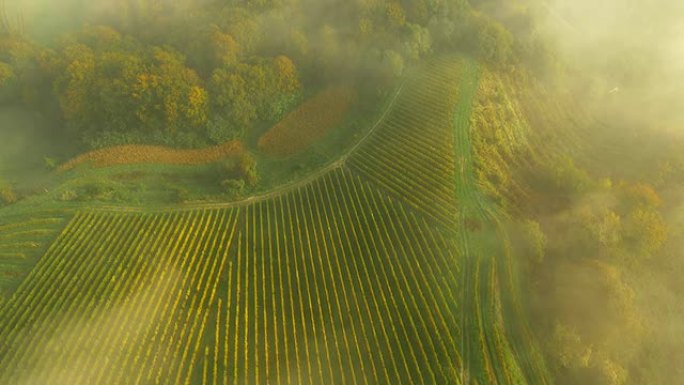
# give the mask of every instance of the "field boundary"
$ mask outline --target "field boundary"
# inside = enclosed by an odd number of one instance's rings
[[[322,176],[343,166],[346,162],[371,135],[378,129],[385,119],[404,90],[405,80],[397,88],[383,112],[370,129],[347,151],[343,155],[312,173],[300,179],[284,184],[273,190],[263,193],[249,196],[238,200],[227,202],[197,203],[187,203],[174,206],[167,206],[157,207],[150,209],[139,207],[108,205],[85,207],[86,210],[104,211],[147,212],[172,211],[188,211],[200,209],[224,209],[240,207],[264,201],[298,189],[313,182]]]
[[[154,164],[183,165],[197,165],[213,163],[230,156],[240,155],[245,151],[241,141],[229,141],[218,145],[197,149],[176,149],[168,147],[151,145],[121,145],[90,151],[71,159],[57,168],[57,172],[65,172],[83,164],[90,164],[94,167],[98,168],[119,165]]]

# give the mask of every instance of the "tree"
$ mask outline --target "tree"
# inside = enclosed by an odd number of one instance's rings
[[[429,9],[426,0],[411,0],[406,8],[407,10],[407,18],[410,22],[419,24],[424,25],[428,22],[430,15]]]
[[[257,116],[256,106],[252,104],[249,98],[247,81],[241,72],[244,65],[240,64],[235,68],[222,67],[217,69],[212,73],[209,85],[209,90],[212,102],[212,109],[215,114],[225,118],[226,123],[234,126],[251,127]]]
[[[208,121],[209,109],[209,96],[196,72],[185,65],[185,57],[169,47],[144,46],[131,38],[120,36],[115,30],[90,28],[83,31],[70,39],[64,48],[61,60],[62,72],[55,82],[55,88],[64,117],[69,127],[87,143],[95,147],[151,140],[186,145],[188,135],[200,134]]]
[[[233,199],[239,197],[244,193],[245,185],[245,181],[242,179],[226,179],[221,182],[221,186],[228,198]]]
[[[471,41],[474,42],[474,53],[483,60],[493,65],[503,65],[509,63],[513,57],[513,48],[514,38],[502,25],[490,18],[478,13],[474,13],[470,20],[472,24],[472,32],[474,35]]]
[[[658,194],[652,186],[646,183],[638,183],[630,185],[623,185],[625,203],[631,206],[640,206],[652,208],[656,208],[662,205],[662,200]]]
[[[554,175],[554,180],[557,187],[569,193],[582,193],[587,191],[592,188],[594,183],[586,172],[575,165],[573,160],[569,156],[564,156],[558,160],[556,164],[551,168]]]
[[[562,367],[570,369],[587,368],[589,364],[592,354],[592,347],[588,346],[584,343],[576,330],[561,322],[556,320],[553,331],[552,350],[556,352],[556,358],[558,362]]]
[[[4,62],[0,61],[0,89],[4,88],[9,86],[16,77],[13,68],[8,64]]]
[[[240,157],[238,161],[238,170],[241,176],[250,187],[256,185],[258,179],[258,175],[256,159],[250,154],[245,152]]]
[[[0,180],[0,204],[4,205],[8,205],[17,202],[18,198],[11,184]]]
[[[406,24],[406,17],[405,10],[399,2],[394,1],[390,1],[386,6],[386,10],[387,20],[390,28],[394,29],[398,29],[402,27]]]
[[[52,95],[50,87],[54,73],[54,53],[50,50],[33,43],[25,37],[20,35],[10,35],[4,36],[0,35],[0,92],[7,93],[3,95],[14,102],[18,101],[30,106],[39,108],[49,100]]]
[[[13,69],[9,64],[4,62],[0,61],[0,103],[13,100],[15,92],[15,87],[17,79]]]
[[[241,47],[232,35],[223,32],[217,27],[215,25],[211,34],[211,44],[215,62],[214,67],[229,66],[237,63],[242,51]]]
[[[404,50],[409,58],[417,60],[430,53],[432,49],[432,41],[429,30],[417,24],[408,24],[409,35],[404,44]]]
[[[667,227],[661,215],[656,210],[641,207],[637,207],[628,215],[628,222],[626,230],[626,237],[628,242],[640,253],[644,256],[649,257],[656,253],[660,249],[667,239],[668,235]]]
[[[258,121],[274,121],[281,117],[299,93],[301,88],[295,65],[287,56],[281,55],[269,61],[261,60],[253,64],[243,63],[228,67],[217,68],[212,75],[209,87],[213,113],[221,123],[223,129],[213,126],[226,133],[231,132],[247,132]]]
[[[299,92],[301,87],[295,66],[291,59],[283,55],[273,58],[273,63],[276,79],[278,92],[284,94],[291,94]]]

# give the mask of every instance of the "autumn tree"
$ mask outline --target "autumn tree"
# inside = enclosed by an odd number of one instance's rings
[[[54,53],[49,49],[40,46],[32,42],[22,35],[0,35],[0,97],[38,108],[47,102],[51,95],[50,83],[55,71]]]
[[[404,44],[404,51],[408,57],[414,60],[417,60],[432,52],[432,39],[429,30],[417,24],[408,24],[408,35]]]
[[[233,66],[226,66],[216,69],[212,75],[209,86],[212,101],[213,121],[210,126],[212,140],[218,142],[234,136],[236,132],[243,133],[250,130],[257,121],[274,121],[284,114],[300,92],[301,86],[295,65],[288,57],[280,55],[269,61],[264,60],[258,61],[254,64],[240,63]]]
[[[197,135],[207,122],[209,111],[208,93],[202,86],[199,76],[191,69],[185,66],[184,57],[169,47],[145,47],[129,37],[124,38],[115,31],[99,29],[95,35],[89,29],[68,43],[63,49],[61,74],[54,84],[66,123],[89,144],[96,147],[108,145],[149,140],[159,133],[163,134],[163,141],[171,143],[187,134]]]

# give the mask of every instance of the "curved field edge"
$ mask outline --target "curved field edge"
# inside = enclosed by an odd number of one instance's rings
[[[93,209],[106,211],[111,210],[117,211],[138,212],[187,211],[205,208],[210,209],[241,207],[275,197],[311,183],[324,174],[342,166],[345,162],[381,125],[403,91],[406,79],[420,70],[417,68],[408,69],[404,78],[399,80],[394,88],[385,96],[378,113],[373,117],[372,122],[364,131],[358,140],[352,144],[338,157],[323,163],[310,173],[287,182],[278,185],[273,189],[260,192],[234,200],[211,202],[161,203],[147,202],[143,205],[123,204],[95,201],[75,202],[59,200],[58,195],[66,188],[70,188],[72,184],[78,185],[79,177],[68,177],[57,186],[46,193],[28,197],[8,206],[0,208],[0,216],[28,215],[38,210],[60,210],[74,212]],[[164,168],[172,168],[197,167],[203,164],[187,165],[166,165]],[[114,169],[120,166],[125,173],[131,165],[120,165],[110,167]],[[150,146],[166,150],[169,149],[159,146]],[[242,148],[242,144],[238,142],[238,146]],[[186,150],[188,151],[203,151],[201,150]],[[79,162],[88,162],[85,159]],[[132,170],[137,172],[137,167]]]
[[[473,380],[479,383],[515,383],[548,384],[553,382],[527,322],[527,314],[522,306],[515,264],[515,255],[503,224],[508,215],[489,200],[476,183],[475,169],[470,138],[470,120],[474,99],[478,89],[480,70],[476,63],[466,59],[463,63],[463,78],[459,102],[454,112],[454,159],[458,172],[456,178],[456,194],[460,209],[458,233],[461,243],[464,288],[462,302],[463,355],[466,369],[461,375],[461,382],[469,383]],[[479,303],[486,297],[491,303]],[[472,229],[473,221],[478,224],[476,229]]]

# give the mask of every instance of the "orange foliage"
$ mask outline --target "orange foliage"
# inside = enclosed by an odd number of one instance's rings
[[[200,149],[174,149],[162,146],[140,145],[126,145],[110,147],[89,152],[81,155],[67,162],[59,167],[58,172],[69,170],[79,165],[87,163],[94,167],[104,167],[116,165],[139,164],[160,164],[193,165],[213,163],[231,156],[238,156],[245,152],[241,141],[229,141],[219,145]]]
[[[303,150],[322,137],[332,128],[339,124],[343,119],[356,98],[355,90],[343,87],[327,88],[306,101],[258,139],[258,148],[265,153],[277,156],[287,156],[295,154]]]

